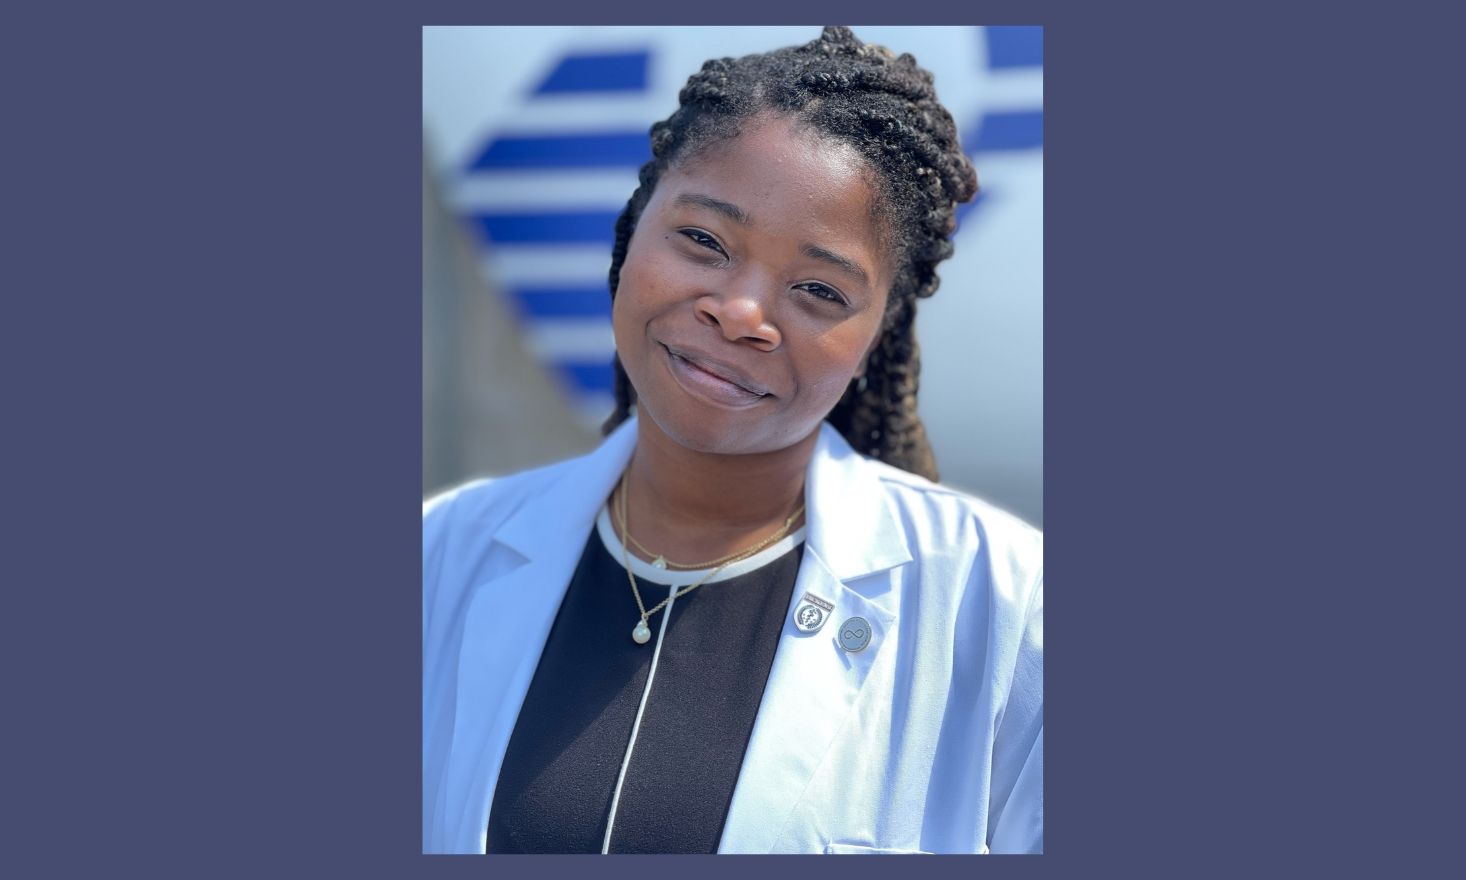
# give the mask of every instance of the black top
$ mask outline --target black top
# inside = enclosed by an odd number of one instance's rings
[[[617,782],[629,746],[632,753],[616,808],[611,853],[713,853],[717,847],[780,634],[785,626],[803,544],[754,569],[701,587],[673,602],[664,634],[665,609],[650,617],[651,641],[638,646],[630,634],[640,616],[619,556],[613,557],[597,531],[593,529],[554,623],[507,747],[490,812],[486,850],[490,853],[600,853]],[[669,587],[638,578],[638,586],[648,609],[669,596]],[[655,655],[658,660],[639,727],[635,723]]]

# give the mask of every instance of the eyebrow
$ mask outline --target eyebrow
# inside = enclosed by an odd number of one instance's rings
[[[855,261],[816,245],[807,244],[802,247],[802,252],[809,257],[836,266],[857,277],[866,285],[870,284],[869,273]]]
[[[737,205],[704,194],[696,193],[680,193],[673,200],[674,204],[695,206],[709,209],[721,214],[739,224],[745,226],[751,225],[751,217]],[[800,249],[804,255],[839,268],[856,277],[867,286],[871,283],[869,273],[857,262],[827,249],[813,244],[806,244]]]
[[[675,197],[674,203],[703,207],[717,212],[743,226],[748,226],[751,222],[750,217],[740,208],[734,204],[705,195],[696,193],[682,193]]]

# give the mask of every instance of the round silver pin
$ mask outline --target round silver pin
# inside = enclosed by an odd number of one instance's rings
[[[854,617],[847,620],[841,625],[837,636],[841,646],[846,651],[852,653],[860,652],[868,646],[871,636],[871,629],[869,624],[864,618]]]

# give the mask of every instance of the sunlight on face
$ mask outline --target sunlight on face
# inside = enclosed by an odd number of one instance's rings
[[[725,453],[769,452],[785,448],[808,436],[839,400],[873,344],[881,324],[893,271],[874,212],[868,167],[852,148],[801,130],[789,118],[763,116],[750,120],[739,136],[710,147],[664,172],[629,244],[613,309],[617,353],[638,395],[640,409],[663,433],[692,450]]]

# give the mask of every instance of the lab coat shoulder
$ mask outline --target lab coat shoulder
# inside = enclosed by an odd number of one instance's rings
[[[528,502],[564,480],[583,459],[571,459],[507,476],[471,480],[426,499],[423,504],[422,541],[424,625],[426,631],[437,609],[449,609],[456,606],[460,598],[456,594],[474,584],[491,578],[505,562],[499,554],[503,550],[490,539]]]
[[[950,647],[953,681],[980,680],[986,692],[973,702],[991,713],[991,774],[985,835],[989,852],[1042,852],[1043,634],[1043,531],[980,498],[880,463],[871,462],[914,551],[907,590],[921,594],[915,605],[934,603],[956,622]]]
[[[992,587],[998,591],[997,599],[1025,618],[1035,601],[1041,602],[1043,571],[1043,532],[1018,517],[982,499],[881,462],[865,460],[880,480],[919,565],[940,568],[946,582],[965,590]]]

